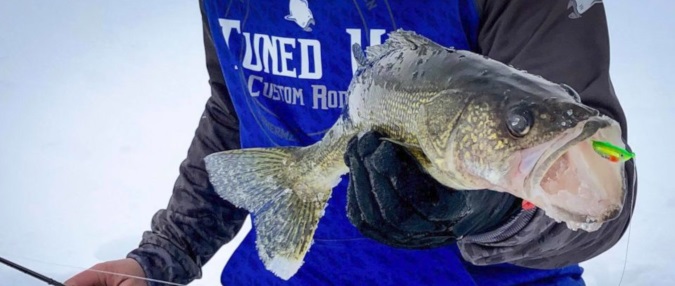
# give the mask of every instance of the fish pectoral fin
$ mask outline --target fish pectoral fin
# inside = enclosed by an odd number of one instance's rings
[[[412,156],[416,159],[422,168],[426,170],[433,167],[429,159],[425,154],[421,146],[414,144],[405,143],[395,140],[391,138],[384,138],[384,137],[379,140],[387,141],[398,145],[403,147],[407,149]]]
[[[415,144],[411,144],[398,141],[391,138],[387,138],[383,137],[379,140],[387,141],[406,148],[412,150],[417,149],[421,150],[422,149],[421,146]]]
[[[252,215],[258,253],[266,268],[281,278],[286,280],[293,276],[303,264],[304,257],[309,250],[319,220],[322,216],[332,189],[325,186],[313,186],[311,182],[316,181],[298,174],[305,174],[298,170],[298,160],[301,156],[294,154],[299,148],[291,147],[287,148],[257,148],[233,150],[211,154],[204,159],[209,178],[217,194],[238,207],[248,210]]]

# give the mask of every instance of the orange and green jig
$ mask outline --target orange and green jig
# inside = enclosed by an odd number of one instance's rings
[[[635,156],[635,153],[631,152],[627,150],[614,145],[608,142],[602,141],[592,141],[592,146],[595,151],[601,156],[613,162],[623,162],[629,160]]]
[[[635,156],[635,153],[634,153],[605,141],[598,141],[592,140],[592,146],[596,153],[612,162],[623,162],[629,160]],[[523,200],[522,203],[522,209],[527,210],[531,210],[537,207],[529,201]]]

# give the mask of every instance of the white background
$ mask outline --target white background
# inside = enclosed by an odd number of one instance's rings
[[[200,13],[196,1],[145,0],[141,1],[72,1],[0,0],[0,254],[62,281],[97,262],[121,258],[136,245],[155,211],[165,206],[209,92],[203,54]],[[605,3],[611,35],[612,75],[616,90],[628,117],[630,143],[636,151],[640,175],[638,202],[631,229],[630,245],[626,235],[612,250],[582,265],[586,268],[585,278],[589,285],[618,285],[624,264],[626,269],[622,285],[673,285],[675,281],[675,223],[675,193],[671,185],[674,176],[672,144],[675,118],[675,99],[672,94],[675,41],[675,8],[670,1],[626,1],[610,0]],[[205,268],[204,277],[190,285],[218,285],[220,271],[233,247],[228,244]],[[0,285],[45,285],[21,273],[0,266]]]

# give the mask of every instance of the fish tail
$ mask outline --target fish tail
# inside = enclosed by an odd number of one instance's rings
[[[256,148],[233,150],[211,154],[204,159],[209,178],[216,192],[224,199],[241,208],[248,210],[252,215],[258,253],[266,268],[285,280],[293,276],[303,264],[303,260],[311,245],[313,235],[322,216],[333,187],[339,182],[340,172],[327,173],[311,159],[316,158],[320,143],[308,147],[266,148]]]

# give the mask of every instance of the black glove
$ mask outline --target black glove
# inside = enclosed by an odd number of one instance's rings
[[[396,247],[420,249],[441,246],[453,243],[467,235],[483,233],[500,226],[520,209],[521,200],[509,194],[486,190],[457,191],[440,184],[424,171],[415,158],[403,147],[388,141],[381,140],[382,135],[374,132],[368,132],[359,139],[355,137],[351,139],[344,157],[345,162],[350,169],[347,210],[350,221],[362,234],[383,243]]]

